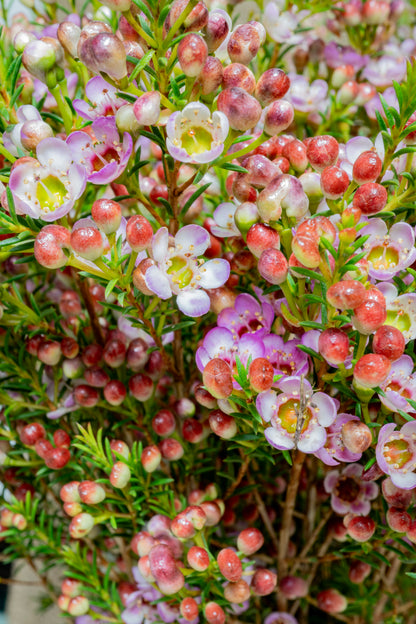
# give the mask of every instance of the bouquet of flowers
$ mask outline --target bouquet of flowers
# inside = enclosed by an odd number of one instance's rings
[[[4,560],[26,560],[39,577],[47,595],[46,606],[55,603],[74,624],[205,624],[300,624],[326,622],[409,624],[416,621],[414,589],[416,554],[416,382],[414,341],[416,337],[416,77],[415,2],[400,0],[270,0],[92,0],[76,6],[26,1],[31,13],[9,16],[4,2],[0,49],[0,272],[0,458],[2,483],[0,530]]]

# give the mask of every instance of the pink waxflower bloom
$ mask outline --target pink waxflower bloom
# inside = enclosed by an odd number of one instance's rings
[[[315,453],[318,458],[327,465],[332,466],[339,465],[340,462],[350,463],[359,461],[363,453],[354,453],[345,447],[342,437],[342,428],[345,423],[352,421],[359,421],[358,417],[354,415],[343,413],[337,415],[335,421],[326,430],[327,434],[327,438],[324,446]]]
[[[394,326],[402,332],[406,342],[416,338],[416,293],[406,293],[398,296],[397,288],[391,283],[388,282],[378,283],[377,287],[383,294],[386,300],[387,315],[386,324]]]
[[[185,226],[179,230],[174,239],[170,238],[167,228],[161,227],[153,238],[151,254],[154,264],[147,269],[144,276],[147,287],[162,299],[168,299],[176,295],[178,308],[188,316],[197,317],[207,313],[210,307],[210,299],[204,289],[218,288],[227,281],[230,271],[229,263],[225,260],[216,258],[205,262],[199,259],[210,245],[209,233],[202,227],[194,224]]]
[[[42,140],[38,145],[36,151],[37,159],[31,158],[22,159],[22,163],[17,160],[10,176],[9,186],[13,196],[16,210],[18,214],[26,214],[33,218],[39,218],[47,222],[55,221],[69,213],[75,202],[83,194],[86,183],[86,173],[85,168],[74,162],[70,149],[62,140],[53,137]]]
[[[91,104],[84,100],[76,99],[72,102],[76,111],[82,118],[93,121],[99,117],[114,116],[119,108],[126,104],[125,100],[115,94],[119,91],[101,77],[97,75],[89,80],[85,88],[85,92],[86,98]]]
[[[274,314],[273,307],[269,302],[265,301],[259,303],[255,298],[247,293],[242,293],[237,296],[233,306],[222,310],[218,316],[217,323],[218,327],[223,327],[230,331],[236,340],[246,334],[254,334],[257,336],[263,336],[269,333],[274,319]]]
[[[87,180],[94,184],[107,184],[114,181],[123,173],[126,168],[133,149],[133,142],[129,133],[125,132],[121,144],[114,117],[100,117],[93,122],[90,128],[93,136],[83,131],[77,131],[70,134],[66,142],[71,150],[74,160],[85,167],[88,176]]]
[[[368,262],[368,271],[370,276],[375,279],[383,281],[390,280],[397,274],[411,265],[416,259],[415,236],[413,228],[406,222],[395,223],[388,231],[385,221],[379,218],[372,218],[367,226],[362,229],[360,233],[363,235],[369,235],[368,240],[364,243],[363,248],[366,253],[366,258]]]
[[[295,448],[295,438],[298,414],[298,410],[300,403],[301,378],[297,376],[283,378],[277,383],[277,387],[282,393],[278,394],[273,390],[260,393],[257,398],[256,403],[257,410],[265,422],[271,424],[264,431],[267,441],[274,447],[280,450],[289,450]],[[306,408],[303,415],[303,424],[296,447],[304,453],[314,453],[324,446],[327,436],[325,427],[329,427],[335,420],[337,413],[337,405],[333,399],[326,394],[321,392],[314,393],[309,382],[304,379],[303,384],[304,398],[306,402]]]
[[[321,120],[319,113],[324,113],[329,105],[328,92],[328,83],[324,80],[318,79],[310,83],[305,76],[293,73],[289,73],[290,83],[290,89],[285,98],[289,100],[297,112],[308,113],[313,120]]]
[[[230,237],[241,236],[241,232],[237,227],[234,218],[235,213],[237,209],[237,205],[231,202],[225,202],[218,205],[213,214],[213,218],[216,224],[211,227],[211,231],[214,236],[222,238]]]
[[[379,396],[381,402],[390,410],[394,412],[401,410],[407,413],[413,413],[416,411],[407,400],[410,399],[416,402],[416,376],[412,374],[414,367],[413,361],[411,357],[407,355],[402,355],[399,359],[392,363],[390,371],[386,380],[379,385],[384,394]]]
[[[304,37],[304,33],[300,32],[296,32],[301,26],[301,22],[311,13],[307,10],[297,11],[297,7],[293,5],[290,11],[285,11],[286,2],[281,0],[275,0],[266,4],[263,14],[264,25],[271,39],[279,43],[285,43],[291,45],[295,45],[301,43]]]
[[[396,423],[389,423],[380,428],[376,450],[376,455],[378,466],[385,474],[389,475],[394,485],[399,488],[404,489],[413,489],[416,485],[416,421],[412,421],[404,424],[399,431],[395,431],[396,427]]]
[[[298,620],[290,614],[286,612],[271,612],[265,619],[263,624],[298,624]]]
[[[387,87],[391,86],[393,81],[400,82],[404,80],[406,73],[406,57],[397,58],[385,55],[384,56],[372,58],[367,64],[362,73],[362,78],[367,80],[376,87]]]
[[[324,480],[324,487],[327,493],[331,495],[331,506],[334,511],[342,516],[351,513],[356,515],[365,516],[369,514],[371,509],[371,505],[370,501],[377,497],[379,489],[376,483],[360,481],[363,471],[363,467],[359,464],[353,463],[340,470],[333,470],[328,473]]]
[[[225,114],[216,110],[212,115],[206,105],[196,102],[191,102],[181,111],[176,111],[169,117],[166,127],[167,138],[166,145],[169,152],[174,159],[187,163],[200,164],[208,163],[213,161],[223,153],[224,143],[229,131],[229,123]]]

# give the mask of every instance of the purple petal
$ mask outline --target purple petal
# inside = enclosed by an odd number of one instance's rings
[[[271,418],[274,414],[276,410],[276,400],[277,396],[275,391],[270,390],[260,393],[257,397],[256,402],[256,406],[257,410],[264,421],[270,422]]]
[[[274,427],[269,427],[264,430],[265,437],[269,444],[275,448],[282,450],[289,450],[294,448],[294,442],[292,438],[284,435],[282,431],[278,430]]]
[[[168,279],[159,268],[154,265],[148,268],[144,276],[147,287],[155,293],[159,297],[164,300],[169,299],[172,295],[172,291],[170,285],[170,283]]]

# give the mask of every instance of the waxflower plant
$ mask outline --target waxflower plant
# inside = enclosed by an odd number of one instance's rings
[[[416,551],[416,353],[416,214],[416,57],[414,3],[403,0],[302,0],[297,3],[212,0],[104,0],[63,8],[52,2],[38,3],[32,16],[4,14],[0,42],[0,470],[2,481],[0,532],[4,560],[28,560],[46,591],[45,608],[53,604],[73,624],[197,624],[412,623],[416,617],[414,590]]]

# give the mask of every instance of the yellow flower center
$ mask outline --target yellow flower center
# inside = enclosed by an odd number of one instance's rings
[[[409,449],[409,443],[405,440],[394,440],[387,442],[384,446],[383,453],[387,463],[392,464],[398,468],[403,468],[406,463],[412,458],[412,453]]]
[[[210,150],[211,148],[213,138],[211,133],[201,126],[191,126],[184,131],[181,136],[181,140],[182,146],[188,154],[200,154]]]
[[[193,276],[193,272],[189,267],[186,259],[180,256],[175,256],[170,259],[170,265],[166,272],[172,276],[172,281],[181,288],[183,288],[188,285],[191,281]]]
[[[38,200],[43,211],[50,212],[54,210],[64,202],[64,199],[67,193],[65,186],[58,178],[52,175],[50,175],[42,180],[38,181],[36,189],[36,197]]]
[[[397,265],[399,261],[399,255],[397,251],[394,247],[380,245],[373,248],[369,254],[368,259],[372,264],[375,269],[379,270],[388,269]]]
[[[297,399],[291,399],[287,401],[287,402],[280,406],[278,416],[281,420],[280,425],[290,434],[294,434],[296,431],[297,417],[299,402]],[[303,424],[301,432],[303,433],[307,428],[311,419],[312,415],[310,410],[308,407],[305,411],[303,416],[304,418]]]

